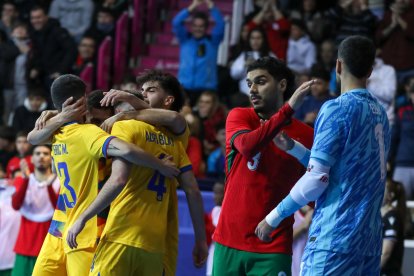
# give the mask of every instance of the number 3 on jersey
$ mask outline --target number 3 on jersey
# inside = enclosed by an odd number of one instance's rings
[[[156,196],[157,201],[162,201],[163,199],[163,194],[167,192],[165,185],[165,176],[160,174],[158,171],[155,171],[148,184],[147,189],[151,191],[153,191],[157,193]],[[165,154],[161,154],[159,157],[159,159],[163,159],[165,156]]]
[[[69,199],[68,195],[66,193],[62,194],[65,204],[67,208],[73,208],[77,202],[77,198],[76,193],[73,187],[70,186],[70,178],[67,165],[65,162],[59,162],[57,167],[58,175],[59,173],[59,177],[61,180],[63,176],[64,177],[64,184],[63,182],[64,187],[68,190],[72,199]],[[62,174],[63,171],[63,175]]]

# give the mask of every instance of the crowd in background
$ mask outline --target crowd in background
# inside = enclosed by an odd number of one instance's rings
[[[392,144],[389,157],[390,173],[394,180],[402,183],[406,199],[414,199],[414,54],[414,3],[410,0],[341,0],[337,1],[297,0],[254,0],[254,11],[244,17],[238,42],[230,47],[228,66],[217,66],[217,52],[224,35],[224,18],[214,2],[194,0],[172,19],[172,26],[180,47],[180,62],[178,76],[188,98],[187,104],[182,111],[189,125],[191,134],[187,151],[198,179],[224,179],[225,153],[225,121],[227,112],[234,107],[249,106],[249,89],[245,81],[247,65],[260,57],[271,56],[284,60],[296,76],[296,86],[310,79],[320,80],[312,88],[302,107],[295,114],[296,118],[312,126],[323,103],[338,96],[339,88],[335,78],[336,48],[343,39],[350,35],[358,34],[371,38],[377,47],[377,56],[371,77],[368,82],[368,89],[386,109],[392,132]],[[0,178],[12,179],[15,173],[20,171],[20,160],[25,159],[32,172],[30,147],[22,147],[22,140],[33,127],[42,110],[52,109],[49,89],[52,82],[60,75],[70,73],[78,75],[88,63],[96,63],[97,48],[106,36],[114,36],[116,19],[132,5],[128,0],[59,0],[1,1],[0,34]],[[128,74],[120,88],[128,90],[138,90],[132,75]],[[408,216],[405,227],[407,237],[413,235],[412,223]],[[197,12],[198,7],[205,3],[210,13]],[[192,15],[190,29],[186,28],[185,22]]]

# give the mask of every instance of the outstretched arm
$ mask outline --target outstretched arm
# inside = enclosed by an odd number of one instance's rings
[[[66,240],[70,248],[77,248],[77,244],[76,239],[77,235],[82,231],[87,221],[89,220],[110,205],[113,200],[120,194],[124,187],[128,179],[131,167],[131,165],[125,161],[119,158],[115,158],[112,163],[112,171],[111,175],[96,198],[86,210],[82,213],[69,230],[67,236]]]
[[[165,158],[161,160],[146,152],[141,148],[137,146],[117,138],[114,138],[109,141],[109,145],[106,151],[106,156],[120,157],[136,165],[141,166],[148,167],[158,171],[167,177],[173,177],[177,176],[180,172],[170,158]]]

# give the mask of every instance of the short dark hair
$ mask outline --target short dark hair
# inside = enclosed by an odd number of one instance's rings
[[[109,14],[115,21],[115,17],[116,17],[114,12],[111,8],[105,7],[100,7],[97,12],[97,14],[98,16],[98,13],[102,13]]]
[[[39,144],[37,145],[33,145],[32,148],[32,152],[34,152],[37,147],[45,147],[49,149],[51,152],[51,146],[46,144]]]
[[[30,86],[28,87],[28,91],[27,96],[30,97],[39,97],[46,98],[45,91],[43,87],[38,85],[34,86]]]
[[[361,36],[350,36],[341,42],[339,46],[338,53],[338,58],[341,59],[348,69],[351,74],[357,78],[361,78],[365,77],[369,74],[372,69],[374,62],[376,49],[374,43],[369,39],[365,37]]]
[[[87,109],[89,110],[93,108],[98,109],[109,109],[113,111],[113,107],[112,106],[106,107],[101,106],[101,101],[104,97],[103,90],[92,90],[87,96]]]
[[[204,12],[195,12],[192,16],[193,21],[195,19],[199,19],[203,20],[206,28],[210,27],[209,26],[209,16]]]
[[[310,72],[310,77],[313,78],[318,78],[326,81],[329,82],[331,78],[330,72],[329,72],[321,65],[313,65]]]
[[[54,106],[60,111],[62,110],[62,105],[68,98],[73,97],[74,101],[76,101],[85,95],[86,87],[85,83],[77,76],[70,74],[66,74],[61,76],[54,80],[51,86],[51,95]]]
[[[27,138],[29,132],[26,130],[20,130],[22,131],[18,131],[15,137],[16,139],[20,137],[25,137]]]
[[[143,101],[144,101],[144,99],[143,95],[139,92],[128,90],[123,90],[123,91],[131,94],[137,98]],[[115,109],[124,102],[118,102],[114,104],[114,109]]]
[[[30,9],[30,13],[34,12],[32,11],[42,10],[45,15],[47,15],[47,11],[46,8],[40,5],[36,5],[34,6]]]
[[[144,83],[152,81],[153,82],[158,82],[162,89],[166,91],[168,95],[173,96],[175,100],[171,106],[171,110],[179,112],[182,108],[184,104],[185,98],[184,94],[183,89],[177,78],[172,75],[172,74],[164,72],[160,70],[148,70],[144,72],[144,73],[137,77],[137,82],[139,86],[142,86]]]
[[[16,138],[16,133],[14,129],[12,127],[8,126],[0,126],[0,138],[7,140],[10,142],[14,142]]]
[[[251,63],[247,68],[247,73],[254,70],[262,69],[267,71],[272,77],[278,81],[281,81],[282,79],[286,79],[287,85],[285,95],[289,95],[293,92],[295,85],[295,77],[293,73],[286,65],[282,60],[276,58],[270,57],[262,57],[257,60]]]

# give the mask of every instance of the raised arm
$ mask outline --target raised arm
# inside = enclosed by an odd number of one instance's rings
[[[208,249],[206,241],[205,227],[204,222],[204,211],[202,198],[195,178],[193,173],[190,169],[189,171],[183,172],[178,178],[179,183],[181,187],[185,192],[189,208],[194,230],[195,236],[195,245],[193,251],[193,259],[195,267],[201,267],[205,262],[207,258],[208,254]]]
[[[157,109],[144,109],[132,111],[121,112],[115,115],[104,121],[104,122],[100,127],[107,132],[110,132],[114,123],[118,121],[124,120],[128,120],[133,119],[145,122],[152,125],[163,126],[176,135],[182,134],[185,130],[187,126],[185,119],[182,115],[177,112],[169,110],[161,109]]]
[[[223,16],[220,11],[217,7],[215,7],[213,2],[208,0],[206,0],[207,4],[209,9],[210,9],[210,13],[213,18],[215,22],[215,25],[212,31],[212,39],[216,44],[220,44],[224,36],[225,28],[225,22]]]
[[[113,200],[119,195],[125,186],[129,176],[131,165],[125,161],[119,158],[115,158],[112,163],[112,171],[111,175],[96,198],[86,210],[82,213],[69,230],[67,236],[67,242],[70,248],[77,248],[77,244],[76,239],[77,235],[82,231],[87,221],[89,220],[110,205]]]
[[[252,158],[256,154],[268,145],[268,144],[276,135],[284,125],[292,116],[295,110],[299,108],[311,85],[316,82],[312,80],[302,84],[294,93],[287,104],[286,104],[264,124],[258,128],[252,131],[247,130],[245,131],[242,130],[234,135],[233,136],[233,146],[237,151],[248,159]],[[229,120],[233,119],[229,115]]]
[[[62,106],[62,111],[58,113],[47,111],[42,112],[42,114],[36,122],[35,127],[27,136],[28,142],[34,145],[43,144],[50,144],[53,133],[59,129],[64,124],[74,120],[77,118],[86,114],[85,98],[83,97],[72,104],[73,100],[73,97],[71,97],[65,101]],[[43,120],[49,117],[51,114],[53,117],[45,121]],[[56,114],[56,116],[52,115]]]

